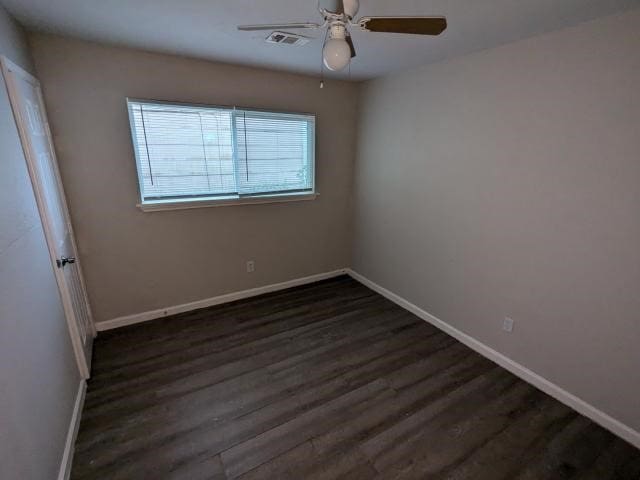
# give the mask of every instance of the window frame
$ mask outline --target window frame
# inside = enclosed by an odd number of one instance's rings
[[[292,202],[313,200],[319,195],[316,189],[316,115],[311,113],[236,106],[218,105],[126,97],[126,104],[138,183],[139,202],[137,207],[146,212],[168,210],[190,209],[207,207]],[[238,164],[236,154],[236,140],[235,115],[242,111],[271,114],[300,115],[312,117],[313,121],[310,124],[312,139],[309,144],[311,187],[310,191],[291,191],[250,194],[217,195],[145,200],[144,195],[144,183],[138,146],[137,137],[134,132],[134,121],[130,107],[130,103],[137,103],[200,108],[223,109],[232,111],[232,152],[234,168],[237,174]]]

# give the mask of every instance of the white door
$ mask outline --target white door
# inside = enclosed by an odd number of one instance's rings
[[[40,87],[38,80],[2,56],[2,68],[23,147],[43,226],[58,286],[60,291],[71,338],[81,375],[85,378],[89,378],[92,345],[95,332],[79,262],[65,197],[59,174]]]

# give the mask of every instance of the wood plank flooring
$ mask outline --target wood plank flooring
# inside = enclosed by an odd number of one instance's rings
[[[72,479],[303,479],[398,480],[421,479],[525,480],[544,479],[619,480],[640,478],[640,452],[623,441],[347,276],[103,333],[96,340],[93,368],[74,456]]]

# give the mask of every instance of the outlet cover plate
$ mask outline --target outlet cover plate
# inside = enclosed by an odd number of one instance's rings
[[[503,330],[506,332],[510,333],[513,331],[514,325],[514,320],[506,316],[503,322]]]

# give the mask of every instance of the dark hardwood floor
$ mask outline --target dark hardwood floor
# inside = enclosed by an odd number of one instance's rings
[[[366,479],[448,479],[499,480],[568,479],[595,480],[640,478],[640,452],[616,437],[426,323],[346,276],[331,280],[99,334],[95,347],[94,364],[75,452],[72,474],[73,479]]]

